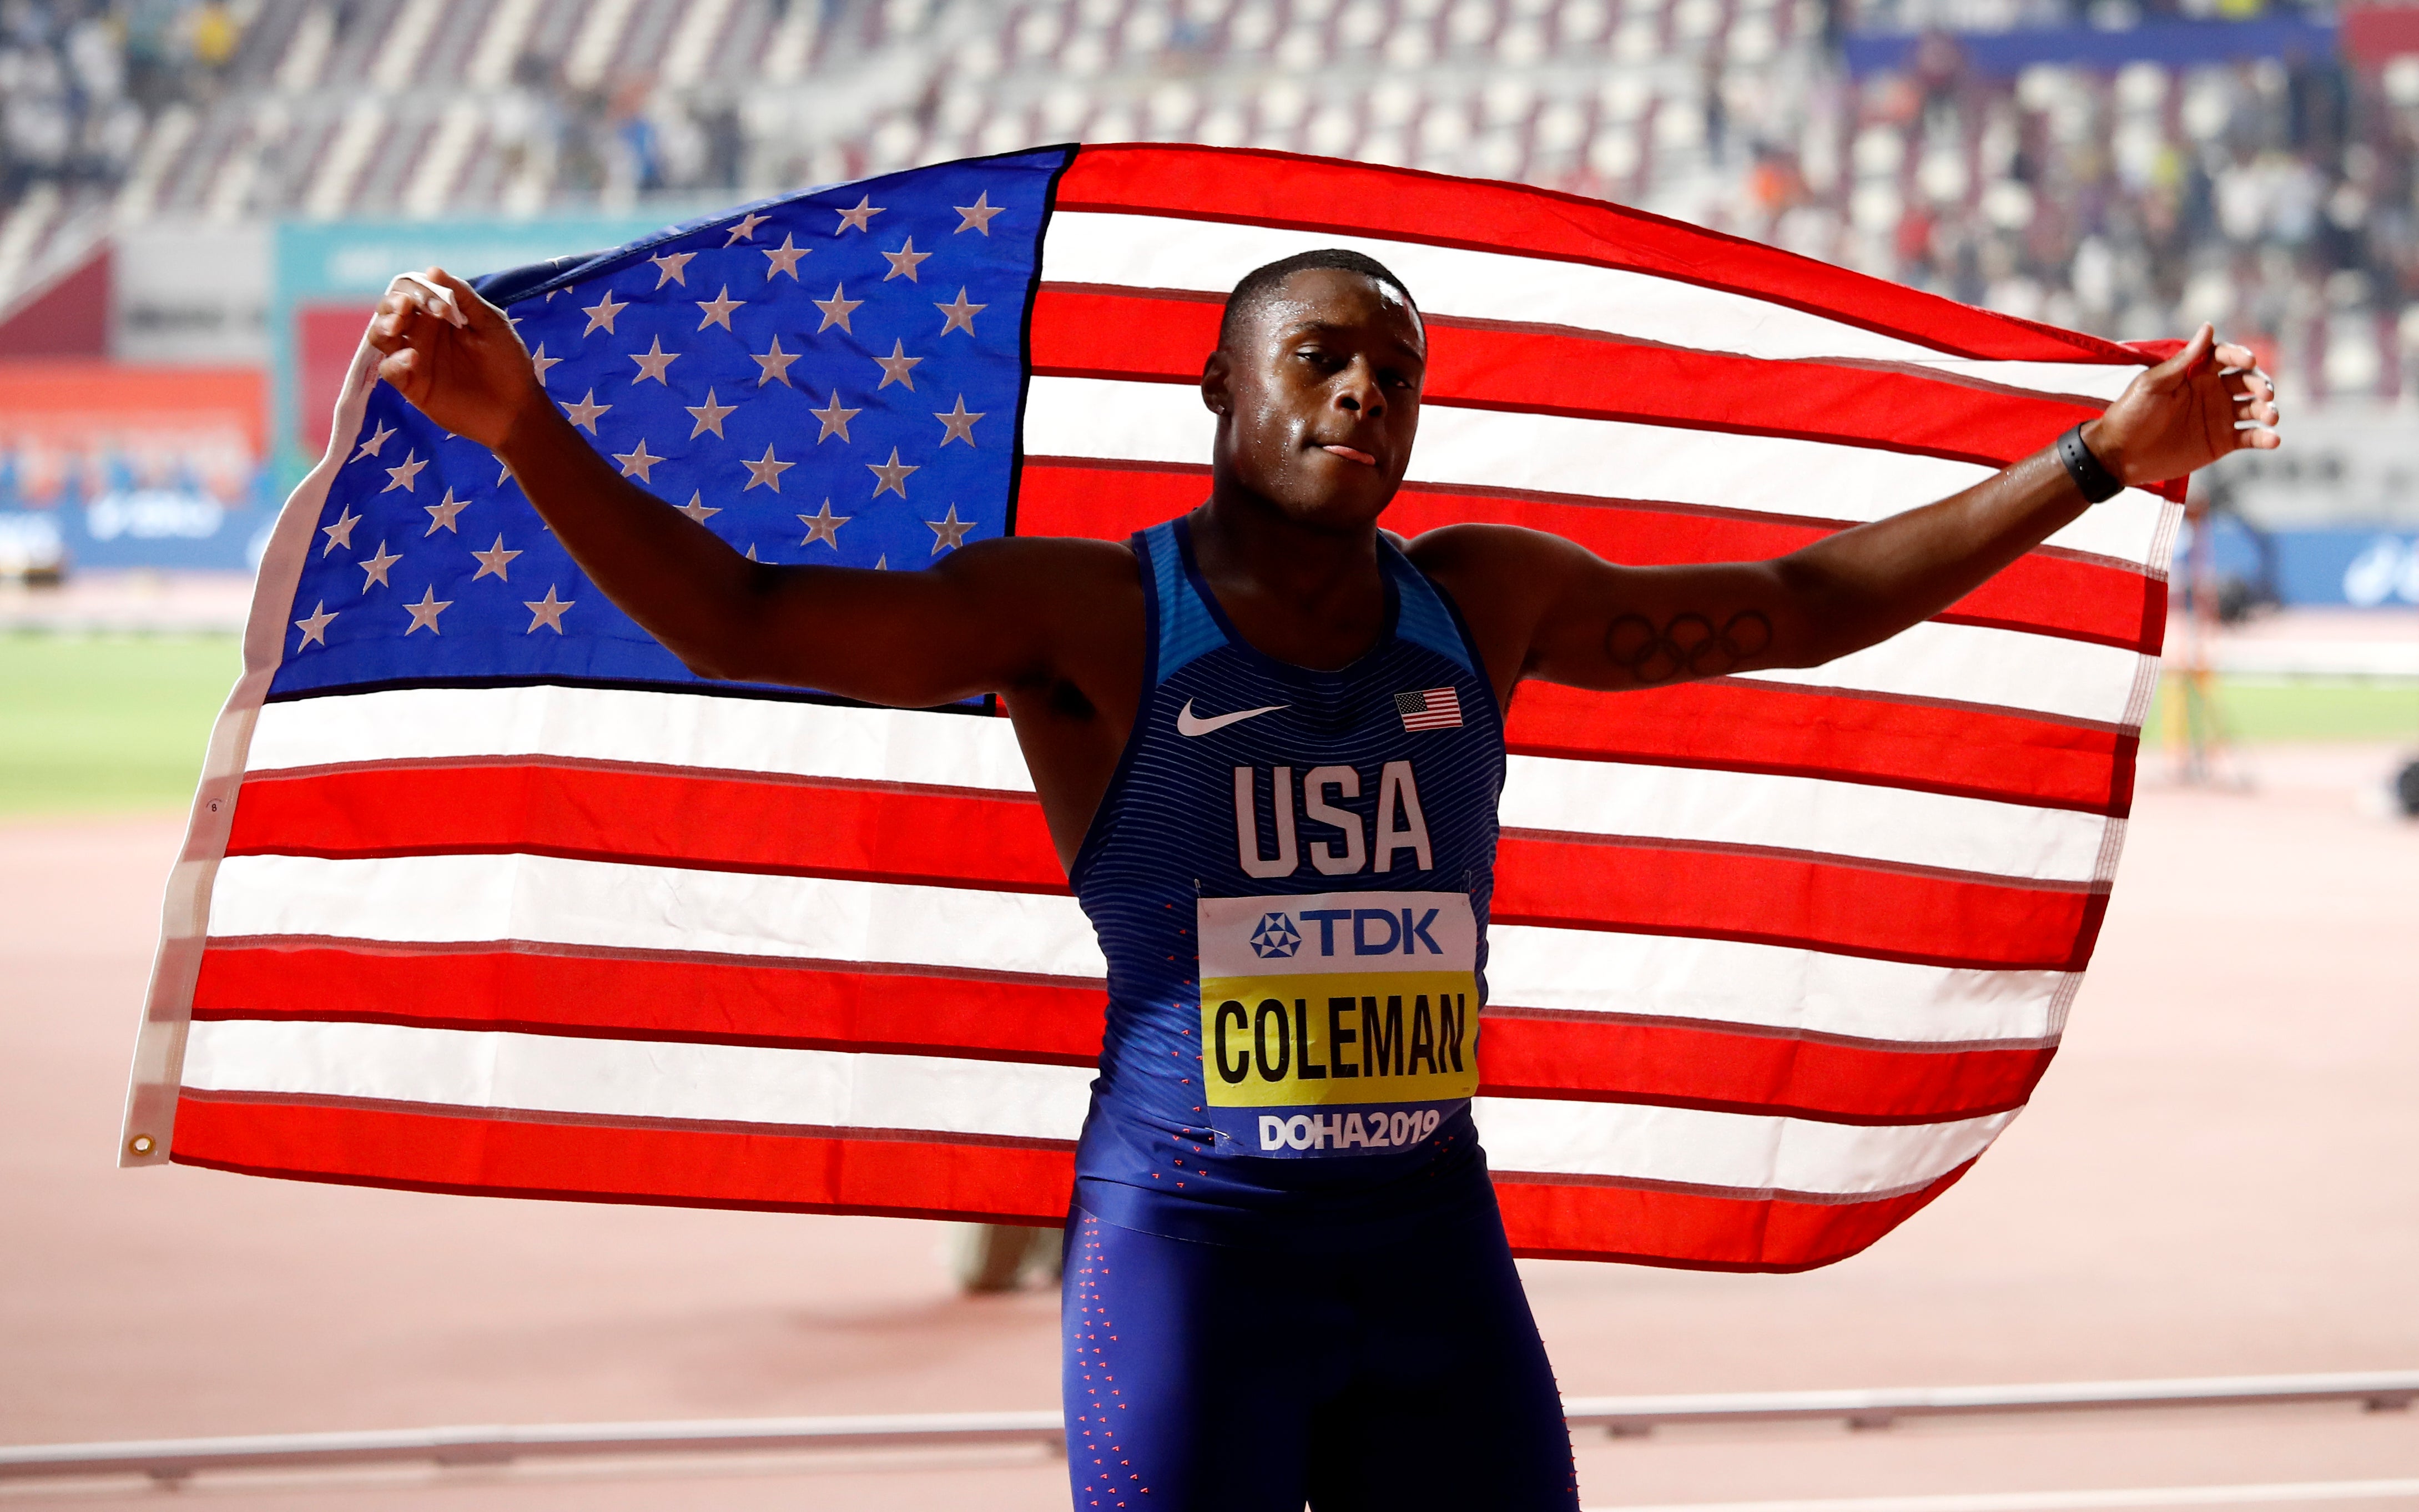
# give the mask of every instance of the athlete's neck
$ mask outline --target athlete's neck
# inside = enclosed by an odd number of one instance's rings
[[[1384,630],[1385,589],[1374,520],[1324,529],[1293,518],[1271,501],[1223,487],[1187,518],[1196,563],[1222,608],[1248,643],[1278,660],[1319,670],[1340,669],[1371,649]]]

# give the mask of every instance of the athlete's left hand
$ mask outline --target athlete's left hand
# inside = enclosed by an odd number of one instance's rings
[[[2245,347],[2216,342],[2212,326],[2204,324],[2175,356],[2139,375],[2101,418],[2086,424],[2082,438],[2102,465],[2127,486],[2139,486],[2184,476],[2234,451],[2246,448],[2273,449],[2281,444],[2273,385],[2257,366],[2255,354]]]

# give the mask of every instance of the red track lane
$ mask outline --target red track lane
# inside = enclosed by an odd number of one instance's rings
[[[1866,1248],[1959,1180],[1972,1165],[1968,1162],[1916,1193],[1859,1202],[1818,1203],[1781,1199],[1753,1200],[1593,1184],[1564,1184],[1550,1177],[1497,1174],[1496,1194],[1516,1253],[1540,1257],[1628,1261],[1684,1269],[1782,1273],[1810,1270],[1852,1256]],[[1616,1235],[1619,1250],[1606,1245]]]
[[[1744,941],[1950,967],[2080,970],[2088,961],[2105,907],[2106,892],[2018,885],[1821,860],[1799,855],[1566,838],[1507,830],[1500,845],[1491,918],[1497,925],[1545,925]]]
[[[902,1139],[862,1139],[484,1119],[370,1108],[223,1102],[189,1095],[179,1100],[173,1151],[177,1162],[250,1174],[455,1194],[922,1217],[971,1217],[1053,1227],[1063,1221],[1072,1191],[1072,1151]],[[1864,1248],[1961,1176],[1963,1167],[1919,1193],[1869,1202],[1807,1203],[1500,1179],[1496,1186],[1514,1250],[1523,1254],[1737,1271],[1795,1271],[1829,1263]]]
[[[212,946],[204,955],[193,1006],[194,1019],[377,1023],[446,1029],[948,1056],[1084,1066],[1099,1058],[1105,986],[789,966],[697,957],[668,961],[507,949],[403,950],[362,943],[304,947]],[[2053,1053],[2049,1049],[1970,1050],[1833,1044],[1698,1026],[1620,1022],[1495,1008],[1482,1019],[1481,1095],[1580,1098],[1871,1123],[1923,1122],[1974,1117],[2023,1103]]]
[[[193,1018],[375,1022],[445,1028],[934,1055],[1085,1066],[1098,1061],[1103,1026],[1105,984],[878,971],[694,955],[670,960],[494,947],[414,950],[360,942],[340,946],[208,948],[203,957],[193,1001]]]
[[[240,789],[226,854],[361,858],[439,854],[532,854],[661,865],[1064,893],[1065,886],[1034,802],[1025,795],[682,777],[572,765],[474,765],[365,769],[249,780]],[[1499,846],[1495,920],[1748,940],[1946,965],[2078,969],[2100,914],[2093,897],[2075,890],[1850,863],[1796,853],[1754,853],[1510,830]]]
[[[2140,364],[2137,355],[2118,345],[1980,310],[1771,248],[1601,202],[1548,191],[1278,153],[1152,146],[1082,147],[1057,184],[1054,208],[1165,215],[1323,230],[1492,252],[1514,248],[1526,254],[1655,274],[1693,285],[1728,289],[1841,318],[1836,311],[1859,311],[1858,324],[1946,351],[2001,360]],[[1452,230],[1475,228],[1483,234],[1455,237]]]
[[[1386,527],[1409,537],[1450,524],[1478,521],[1518,525],[1564,536],[1610,560],[1640,565],[1749,560],[1783,555],[1832,532],[1829,526],[1755,518],[1640,501],[1521,496],[1406,485],[1385,516]],[[2156,654],[2163,640],[2166,609],[2165,583],[2134,570],[2042,551],[2027,554],[1937,616],[1936,620],[2046,634]],[[1092,464],[1063,458],[1027,460],[1019,492],[1018,533],[1118,539],[1197,505],[1209,488],[1207,468]]]
[[[1521,329],[1439,316],[1428,321],[1429,357],[1423,401],[1879,447],[2001,467],[2049,444],[2068,426],[2097,416],[2101,407],[1994,391],[1921,374],[1820,362],[1787,362],[1641,344],[1551,328]],[[1191,294],[1044,285],[1035,303],[1030,353],[1036,374],[1193,384],[1198,382],[1204,355],[1214,347],[1224,301]]]

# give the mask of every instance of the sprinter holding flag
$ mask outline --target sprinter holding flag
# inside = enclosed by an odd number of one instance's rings
[[[757,563],[614,470],[548,399],[503,314],[439,270],[388,295],[372,328],[384,378],[439,424],[493,449],[594,583],[697,672],[916,708],[995,692],[1013,721],[1061,859],[1109,964],[1108,1035],[1080,1150],[1064,1286],[1064,1392],[1076,1506],[1212,1510],[1574,1508],[1577,1490],[1555,1386],[1511,1260],[1471,1116],[1507,706],[1524,678],[1611,691],[1826,661],[1882,640],[1945,608],[2119,487],[2180,477],[2236,449],[2278,445],[2273,390],[2247,352],[2203,329],[2095,420],[1965,491],[1762,563],[1626,568],[1556,537],[1502,525],[1454,525],[1403,544],[1379,528],[1410,460],[1420,414],[1426,339],[1409,289],[1367,256],[1329,250],[1258,268],[1236,285],[1199,388],[1217,423],[1210,498],[1127,544],[1029,537],[977,542],[917,574]]]

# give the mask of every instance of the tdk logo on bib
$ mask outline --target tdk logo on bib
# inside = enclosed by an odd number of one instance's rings
[[[1458,893],[1364,891],[1274,898],[1203,898],[1198,903],[1203,1079],[1210,1125],[1247,1150],[1268,1155],[1332,1155],[1396,1149],[1422,1142],[1476,1088],[1476,922],[1467,896]]]
[[[1291,958],[1302,946],[1302,937],[1289,918],[1284,912],[1271,912],[1265,915],[1250,936],[1249,945],[1259,958]]]

